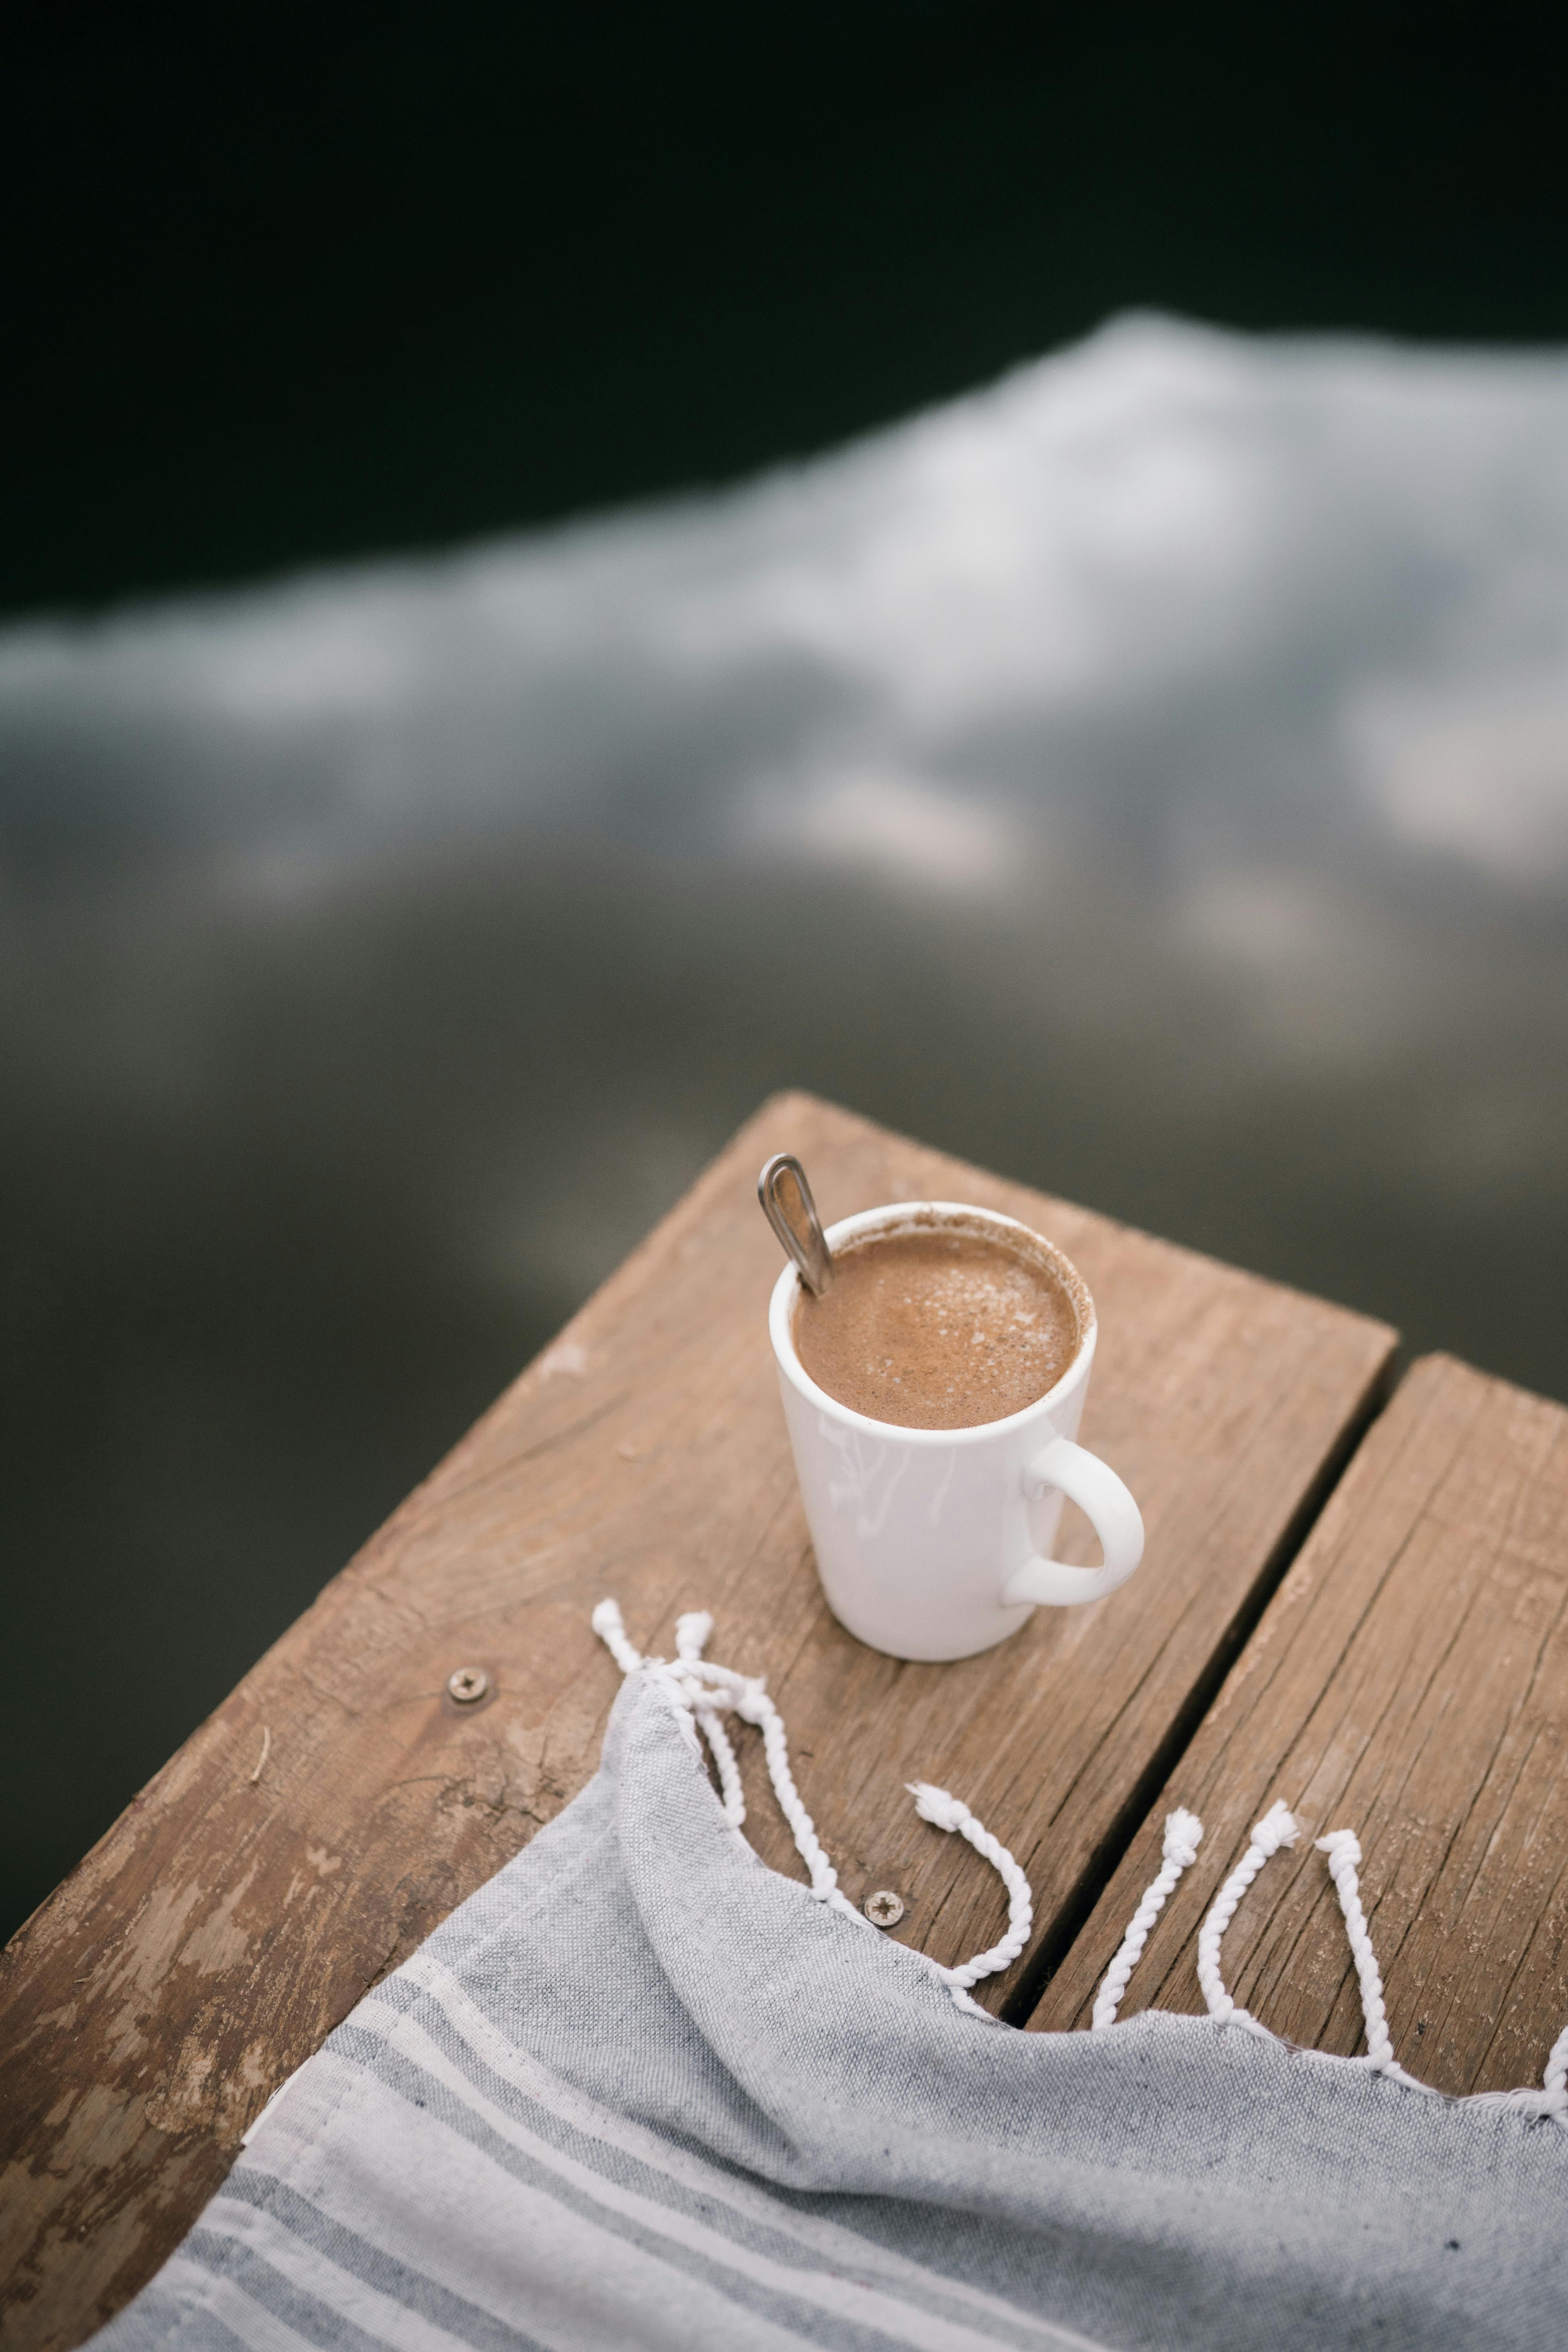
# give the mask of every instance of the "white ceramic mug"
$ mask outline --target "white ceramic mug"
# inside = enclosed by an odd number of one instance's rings
[[[1071,1364],[1052,1389],[1021,1412],[985,1424],[955,1429],[908,1428],[865,1416],[828,1395],[806,1373],[795,1349],[792,1320],[803,1286],[794,1265],[785,1265],[772,1294],[769,1322],[792,1446],[822,1583],[834,1613],[851,1633],[876,1649],[909,1661],[952,1660],[986,1650],[1019,1629],[1037,1604],[1069,1605],[1098,1600],[1128,1579],[1142,1559],[1144,1538],[1140,1511],[1126,1486],[1105,1464],[1076,1443],[1096,1345],[1096,1311],[1083,1279],[1061,1252],[1014,1219],[985,1210],[948,1202],[905,1202],[868,1211],[833,1225],[826,1237],[835,1253],[873,1234],[938,1222],[982,1237],[990,1233],[1045,1260],[1074,1304],[1079,1339]],[[1095,1528],[1105,1559],[1098,1570],[1050,1559],[1064,1494],[1079,1505]]]

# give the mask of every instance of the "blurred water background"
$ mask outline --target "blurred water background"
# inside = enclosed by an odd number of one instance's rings
[[[803,1084],[967,1157],[1396,1322],[1412,1349],[1443,1347],[1559,1397],[1568,1380],[1568,355],[1401,344],[1377,335],[1226,331],[1140,310],[803,462],[533,529],[74,612],[53,604],[0,626],[0,1081],[5,1088],[2,1556],[12,1659],[0,1927],[19,1919],[402,1494],[605,1274],[769,1089]],[[148,583],[201,562],[192,539],[125,561]],[[260,522],[233,568],[277,555]]]

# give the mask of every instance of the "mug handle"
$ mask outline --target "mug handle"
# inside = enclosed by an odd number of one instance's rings
[[[1123,1481],[1099,1458],[1072,1441],[1058,1437],[1029,1460],[1022,1473],[1026,1492],[1053,1486],[1079,1506],[1090,1521],[1103,1550],[1103,1565],[1095,1570],[1038,1557],[1027,1560],[1005,1584],[1001,1597],[1005,1604],[1074,1605],[1097,1601],[1125,1581],[1141,1563],[1144,1547],[1144,1529],[1139,1508]]]

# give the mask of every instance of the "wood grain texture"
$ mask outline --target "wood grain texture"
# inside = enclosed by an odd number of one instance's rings
[[[1416,1364],[1368,1437],[1031,2022],[1048,2028],[1086,2024],[1095,1989],[1158,1862],[1163,1814],[1181,1802],[1205,1821],[1205,1842],[1152,1936],[1122,2007],[1201,2011],[1194,1944],[1203,1913],[1247,1843],[1249,1826],[1279,1797],[1295,1809],[1304,1834],[1298,1849],[1272,1858],[1243,1902],[1223,1944],[1226,1981],[1234,1997],[1289,2040],[1348,2055],[1364,2046],[1361,2011],[1337,1898],[1311,1838],[1347,1826],[1363,1843],[1362,1895],[1382,1969],[1396,2056],[1417,2077],[1452,2094],[1538,2084],[1548,2050],[1568,2015],[1568,1412],[1443,1357]]]
[[[142,2284],[214,2190],[264,2098],[374,1984],[572,1795],[591,1771],[618,1676],[587,1622],[605,1591],[621,1600],[634,1640],[668,1649],[680,1608],[715,1611],[714,1655],[768,1675],[787,1714],[800,1786],[852,1895],[891,1885],[910,1904],[904,1933],[947,1961],[993,1941],[1005,1916],[998,1881],[966,1846],[919,1822],[900,1784],[918,1774],[952,1785],[1026,1861],[1037,1885],[1037,1939],[1065,1936],[1206,1696],[1385,1375],[1393,1336],[1381,1327],[975,1171],[803,1096],[768,1104],[686,1198],[200,1729],[9,1948],[0,1997],[1,2274],[9,2280],[8,2341],[33,2348],[74,2344]],[[827,1218],[892,1197],[966,1197],[1041,1226],[1076,1259],[1098,1297],[1102,1338],[1084,1434],[1128,1478],[1146,1511],[1150,1551],[1137,1579],[1096,1607],[1039,1613],[1005,1649],[953,1667],[903,1666],[857,1645],[827,1615],[813,1573],[764,1327],[777,1251],[754,1202],[756,1168],[776,1149],[803,1154]],[[742,1753],[760,1851],[800,1876],[748,1733]],[[444,1697],[447,1675],[468,1662],[489,1668],[496,1694],[470,1713]]]

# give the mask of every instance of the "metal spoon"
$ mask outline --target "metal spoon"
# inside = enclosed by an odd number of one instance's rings
[[[820,1297],[830,1286],[834,1277],[834,1265],[803,1166],[793,1154],[775,1154],[763,1168],[758,1181],[759,1199],[768,1221],[813,1295]],[[794,1210],[784,1205],[784,1179],[788,1179],[794,1193]]]

